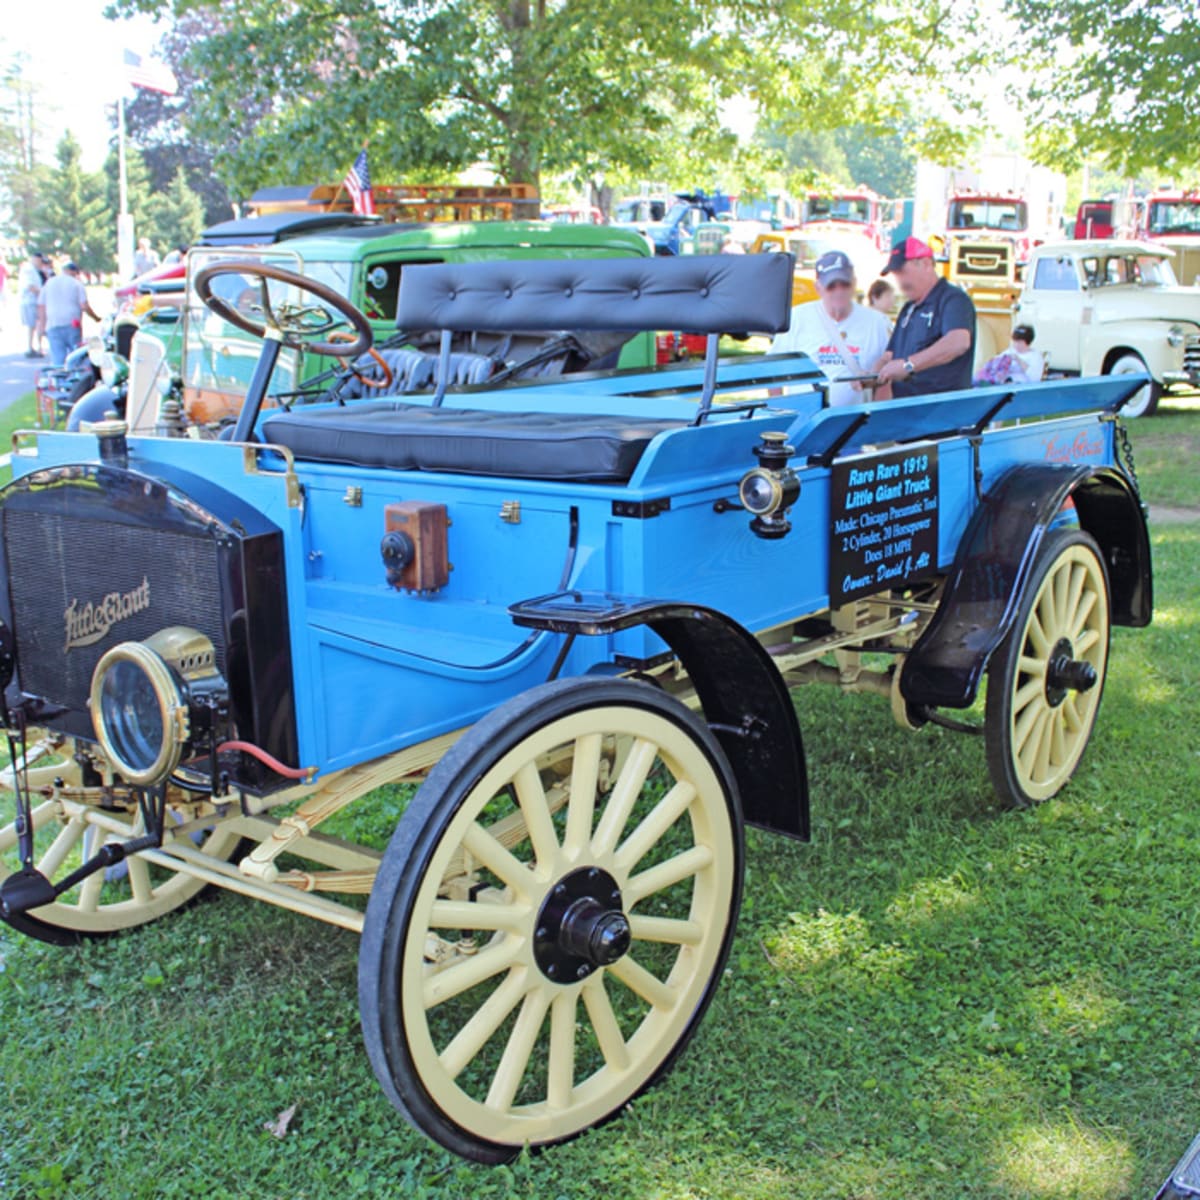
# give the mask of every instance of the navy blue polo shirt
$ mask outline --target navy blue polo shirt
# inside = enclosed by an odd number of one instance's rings
[[[964,290],[940,278],[920,303],[907,302],[902,308],[888,346],[895,360],[902,362],[936,342],[953,329],[966,329],[970,334],[970,345],[966,352],[947,363],[925,369],[908,378],[894,381],[892,385],[893,396],[897,398],[971,388],[976,335],[976,315],[973,303]]]

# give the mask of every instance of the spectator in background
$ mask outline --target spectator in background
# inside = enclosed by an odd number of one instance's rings
[[[977,385],[1012,383],[1020,384],[1040,382],[1045,375],[1045,360],[1043,354],[1033,348],[1035,334],[1031,325],[1019,325],[1013,328],[1009,349],[991,359],[975,374],[974,381]]]
[[[887,280],[877,279],[871,284],[867,294],[868,306],[881,314],[888,320],[890,329],[891,323],[891,315],[894,309],[896,295],[895,290]]]
[[[100,319],[90,306],[86,292],[78,277],[80,271],[74,262],[68,262],[61,273],[50,280],[43,286],[39,302],[39,309],[44,315],[44,321],[49,342],[52,365],[59,367],[64,365],[67,355],[82,341],[82,316],[85,314],[98,323]]]
[[[39,267],[40,255],[35,251],[31,251],[27,260],[21,267],[18,280],[18,290],[20,321],[27,331],[28,343],[25,357],[41,357],[42,353],[37,346],[39,318],[39,301],[43,285],[43,278]]]
[[[818,258],[815,265],[815,282],[819,299],[793,307],[789,330],[775,336],[771,352],[802,352],[808,355],[832,381],[829,390],[830,406],[858,403],[863,399],[859,383],[838,381],[844,377],[866,375],[885,350],[889,334],[887,321],[881,314],[855,302],[856,286],[853,264],[842,251],[830,251]]]
[[[159,256],[152,247],[147,237],[141,237],[138,242],[137,250],[134,256],[134,276],[138,277],[158,266],[160,262]]]
[[[177,246],[171,250],[162,258],[162,265],[176,265],[184,261],[187,251],[187,247],[183,246]]]
[[[885,353],[875,366],[881,384],[890,385],[892,397],[899,398],[965,389],[971,386],[976,333],[976,315],[973,302],[964,290],[947,282],[936,270],[932,249],[922,240],[910,236],[893,248],[883,274],[894,273],[905,300]]]

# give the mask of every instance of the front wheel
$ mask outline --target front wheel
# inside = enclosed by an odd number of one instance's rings
[[[1151,415],[1156,409],[1162,393],[1161,385],[1151,380],[1125,402],[1120,411],[1120,415],[1125,418],[1133,418]],[[1116,359],[1112,364],[1107,373],[1112,375],[1147,374],[1147,366],[1141,356],[1135,353],[1127,353]]]
[[[475,725],[430,774],[403,817],[385,854],[368,906],[359,964],[360,1009],[366,1046],[376,1075],[393,1104],[415,1127],[449,1149],[476,1162],[503,1162],[528,1146],[562,1142],[610,1117],[667,1071],[696,1028],[722,975],[740,903],[743,853],[740,809],[730,768],[709,729],[676,700],[647,685],[619,680],[571,679],[533,688]]]
[[[1049,532],[1035,562],[1014,626],[989,665],[985,718],[987,760],[993,785],[1001,800],[1018,808],[1051,798],[1069,781],[1079,763],[1094,726],[1105,681],[1109,646],[1110,606],[1107,574],[1098,546],[1088,534],[1075,528]]]

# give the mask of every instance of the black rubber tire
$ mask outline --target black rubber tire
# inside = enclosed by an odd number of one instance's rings
[[[384,855],[368,904],[358,963],[360,1016],[367,1054],[381,1086],[395,1108],[414,1128],[465,1159],[490,1165],[512,1161],[524,1147],[484,1140],[449,1119],[421,1083],[408,1050],[400,1020],[399,978],[403,946],[411,912],[428,861],[449,822],[487,767],[545,724],[582,709],[617,705],[644,709],[666,717],[688,733],[703,750],[723,784],[734,836],[735,877],[727,924],[715,968],[682,1036],[647,1082],[591,1127],[596,1127],[619,1115],[628,1103],[667,1074],[698,1026],[720,982],[731,946],[741,902],[744,850],[741,808],[733,773],[716,739],[702,721],[678,701],[652,686],[623,679],[588,678],[567,678],[533,688],[498,708],[471,728],[434,767],[402,817]],[[573,1139],[585,1130],[537,1144],[534,1149]]]
[[[1119,414],[1123,419],[1135,419],[1153,415],[1161,398],[1163,389],[1157,381],[1152,380],[1148,385],[1122,407]],[[1146,371],[1146,365],[1141,355],[1131,352],[1121,355],[1110,364],[1105,373],[1111,375],[1122,374],[1131,369]],[[1139,403],[1141,397],[1140,406],[1132,407]]]
[[[1111,595],[1103,555],[1094,539],[1080,528],[1063,528],[1047,532],[1035,561],[1011,630],[989,662],[985,710],[985,740],[989,775],[998,799],[1009,808],[1027,808],[1050,797],[1030,795],[1019,776],[1014,763],[1011,704],[1030,617],[1042,583],[1063,555],[1073,547],[1084,546],[1094,555],[1104,581],[1104,598],[1106,605],[1111,606]],[[1080,756],[1084,753],[1094,725],[1107,675],[1108,635],[1104,640],[1104,668],[1094,687],[1096,695]],[[1078,765],[1078,758],[1071,769],[1072,776]],[[1069,776],[1058,787],[1065,786]]]

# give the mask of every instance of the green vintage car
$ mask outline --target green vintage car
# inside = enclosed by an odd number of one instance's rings
[[[272,380],[272,395],[290,402],[319,398],[335,384],[346,399],[372,390],[417,391],[432,387],[437,335],[396,329],[396,302],[401,275],[408,264],[537,258],[651,257],[651,247],[639,233],[619,228],[540,222],[385,224],[330,214],[280,214],[216,225],[189,254],[187,301],[183,314],[178,386],[173,392],[165,385],[171,370],[154,366],[157,347],[140,332],[135,347],[127,417],[135,431],[173,433],[220,429],[237,415],[260,353],[259,340],[217,316],[198,299],[192,281],[201,269],[230,259],[251,260],[297,272],[337,292],[366,314],[376,341],[372,355],[345,367],[356,372],[350,381],[326,360],[288,348],[282,352]],[[610,367],[653,366],[655,353],[653,334],[609,337],[558,330],[515,336],[499,330],[465,337],[454,346],[455,385],[470,385],[493,379],[502,372],[520,378]],[[262,302],[248,278],[231,274],[218,280],[225,299],[252,321]]]

